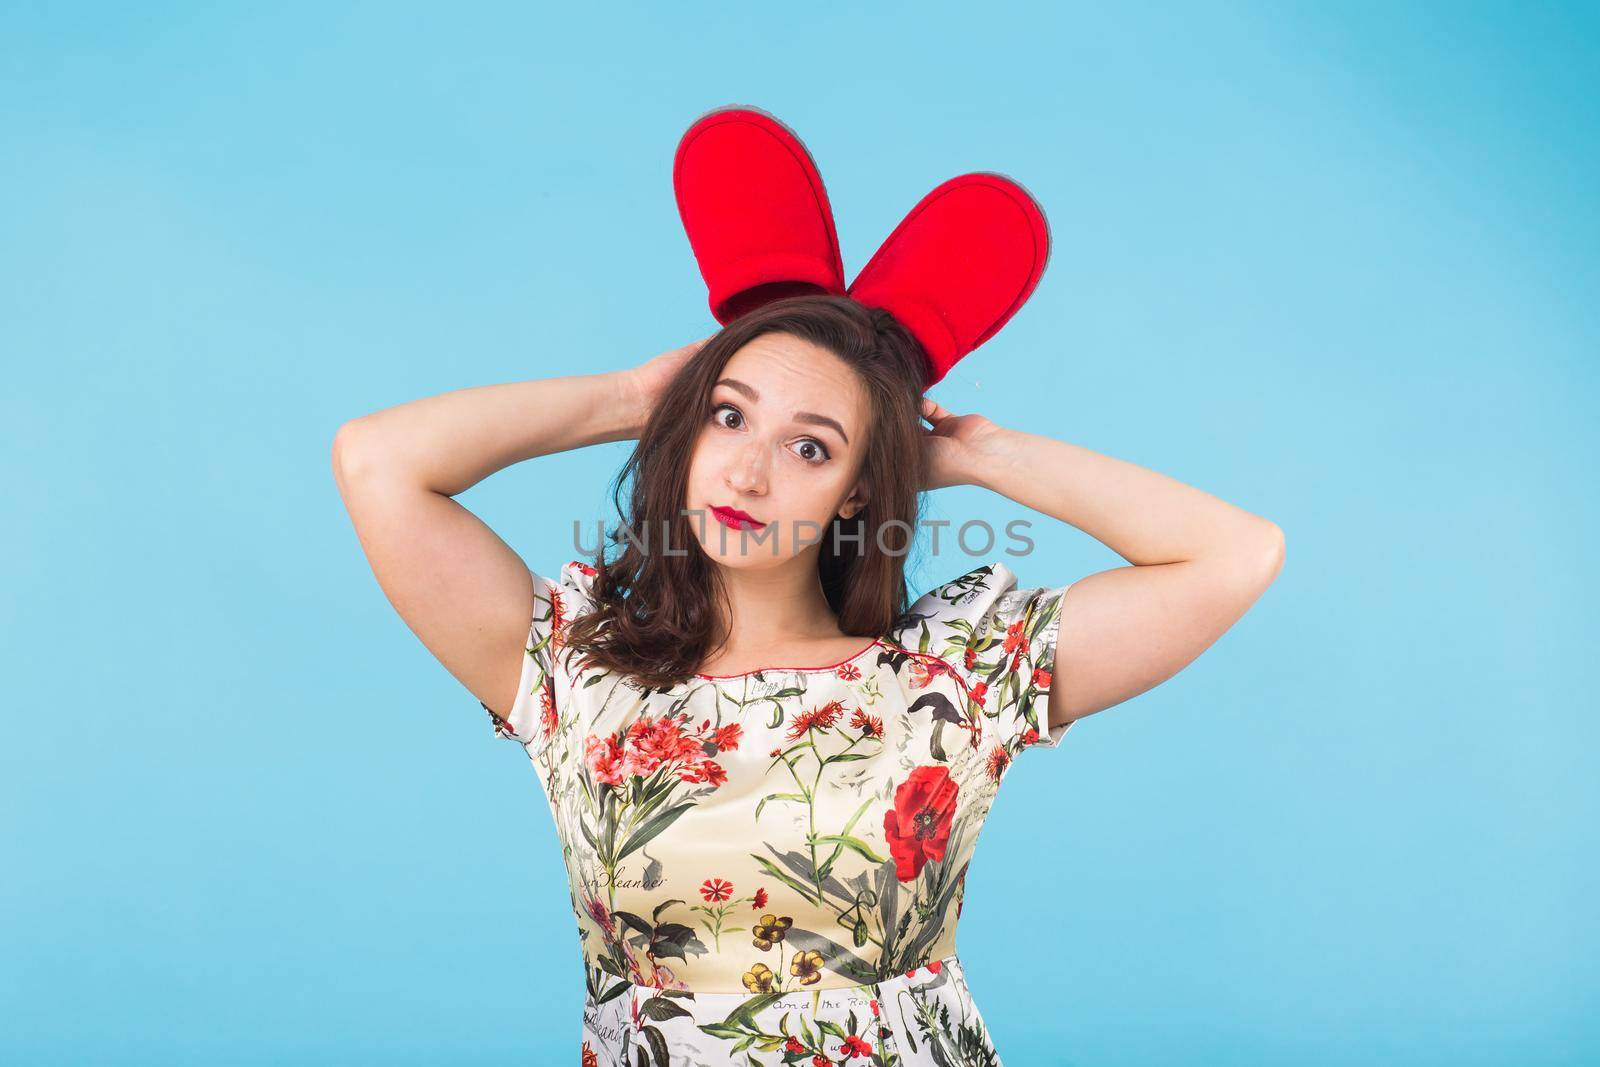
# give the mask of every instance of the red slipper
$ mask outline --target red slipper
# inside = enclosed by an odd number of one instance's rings
[[[709,290],[709,304],[713,317],[724,326],[759,305],[783,296],[819,293],[844,295],[843,267],[831,209],[818,168],[797,135],[769,113],[749,105],[732,105],[710,111],[693,122],[680,140],[673,164],[673,184],[680,214],[694,254]]]
[[[849,286],[848,295],[863,303],[888,310],[919,340],[929,359],[927,388],[938,382],[954,364],[996,334],[1033,294],[1048,262],[1051,245],[1047,220],[1040,205],[1018,182],[994,172],[976,172],[949,179],[924,196],[889,236]]]

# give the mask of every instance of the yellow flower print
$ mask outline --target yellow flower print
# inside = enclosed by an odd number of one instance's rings
[[[742,975],[742,980],[747,989],[753,993],[766,993],[771,991],[775,975],[764,963],[756,962],[751,969]]]
[[[814,984],[820,980],[823,958],[819,952],[814,950],[802,950],[795,955],[791,962],[791,973],[799,978],[802,985]]]
[[[773,944],[783,940],[786,932],[793,922],[792,917],[786,916],[777,917],[766,913],[752,930],[754,934],[753,944],[764,951],[770,950]]]

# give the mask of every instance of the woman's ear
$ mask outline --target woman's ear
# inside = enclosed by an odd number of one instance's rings
[[[850,519],[864,509],[867,503],[866,496],[857,488],[852,493],[840,507],[839,512],[841,518]]]

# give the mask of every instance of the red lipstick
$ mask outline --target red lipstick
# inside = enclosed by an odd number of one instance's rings
[[[751,516],[738,509],[714,506],[711,510],[715,518],[726,526],[736,529],[746,529],[755,530],[763,527],[767,524],[756,520]]]

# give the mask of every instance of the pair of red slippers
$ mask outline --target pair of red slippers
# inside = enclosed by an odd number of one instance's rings
[[[1031,296],[1044,272],[1051,251],[1047,221],[1037,201],[1013,179],[990,171],[962,174],[938,185],[916,204],[847,287],[831,208],[816,163],[795,133],[769,113],[747,104],[718,108],[699,117],[682,136],[674,160],[673,183],[680,214],[709,293],[712,316],[724,326],[769,300],[797,294],[841,294],[891,313],[919,341],[929,360],[926,388],[941,380],[953,365],[997,333]]]

